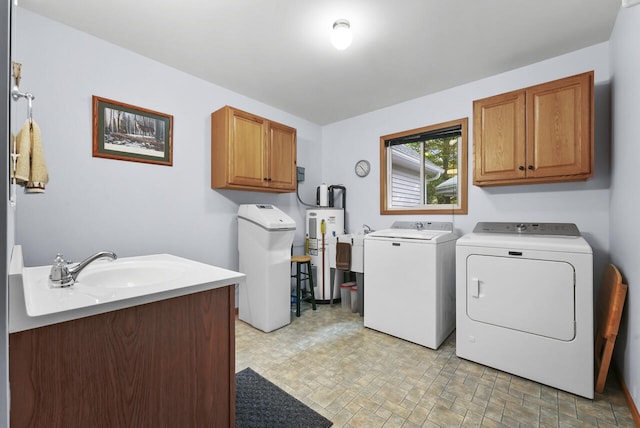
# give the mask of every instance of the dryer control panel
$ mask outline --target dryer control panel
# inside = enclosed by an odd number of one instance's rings
[[[550,235],[573,236],[581,236],[580,232],[575,224],[571,223],[520,223],[498,222],[478,222],[473,231],[475,233],[500,233],[526,235]]]

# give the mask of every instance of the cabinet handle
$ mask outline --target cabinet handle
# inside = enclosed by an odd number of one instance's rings
[[[518,167],[518,169],[522,171],[525,170],[525,167],[521,165],[521,166]]]
[[[264,176],[263,181],[269,181],[267,177],[265,177]]]
[[[271,182],[272,180],[272,178],[268,178],[268,181]]]
[[[535,169],[533,165],[528,165],[528,169],[530,170],[534,170]]]

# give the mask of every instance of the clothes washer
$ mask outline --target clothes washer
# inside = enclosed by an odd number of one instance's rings
[[[452,224],[445,222],[404,222],[400,221],[393,224],[391,229],[381,230],[366,235],[364,239],[364,275],[366,279],[366,291],[364,295],[364,326],[434,349],[437,349],[455,328],[455,241],[458,237],[452,230]]]
[[[576,394],[589,398],[594,397],[593,324],[593,272],[592,249],[574,224],[558,223],[478,223],[473,232],[460,238],[456,245],[456,353],[460,357]]]

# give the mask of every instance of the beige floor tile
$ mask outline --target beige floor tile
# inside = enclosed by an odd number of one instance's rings
[[[459,426],[462,424],[464,417],[452,411],[448,408],[441,406],[436,405],[431,411],[428,416],[429,421],[446,427]]]
[[[397,415],[391,414],[383,426],[383,428],[405,428],[405,424],[406,420],[403,418]]]
[[[383,418],[368,410],[363,408],[351,418],[348,425],[355,427],[368,427],[372,428],[381,427],[386,423],[387,419]]]
[[[291,324],[271,333],[264,333],[241,321],[236,321],[236,372],[249,367],[332,421],[335,428],[418,427],[633,427],[632,418],[619,385],[613,376],[609,376],[605,393],[590,400],[459,358],[455,354],[455,332],[435,351],[364,327],[360,315],[340,310],[340,306],[319,305],[315,312],[305,305],[300,319],[293,314]]]

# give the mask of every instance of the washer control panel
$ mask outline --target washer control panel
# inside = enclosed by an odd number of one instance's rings
[[[412,229],[422,231],[420,230],[441,231],[453,231],[453,224],[449,222],[440,222],[418,221],[396,221],[392,224],[391,229]]]
[[[581,236],[580,232],[575,224],[571,223],[520,223],[498,222],[478,222],[473,231],[475,233],[500,233],[526,235],[550,235],[573,236]]]

